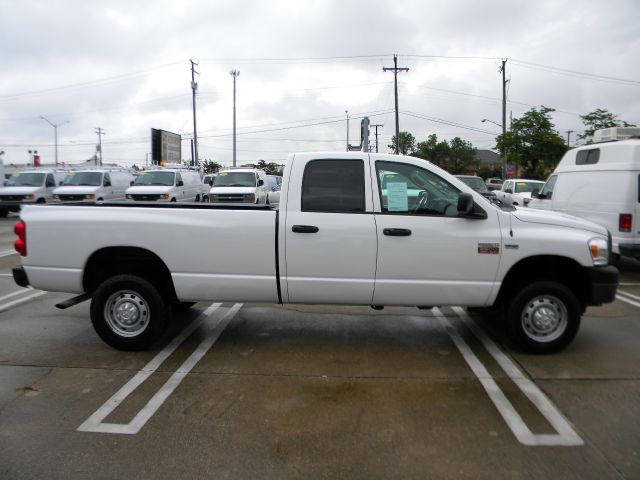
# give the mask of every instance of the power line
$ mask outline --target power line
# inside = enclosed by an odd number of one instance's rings
[[[466,125],[456,122],[429,116],[426,115],[408,111],[402,111],[403,114],[412,117],[431,121],[435,123],[439,123],[445,125],[472,131],[489,135],[497,136],[498,133],[474,127]]]
[[[614,83],[635,86],[640,86],[640,80],[625,79],[617,77],[603,75],[584,72],[552,66],[519,60],[511,59],[513,64],[521,67],[526,68],[544,71],[549,73],[553,73],[580,78],[589,79],[597,81]]]

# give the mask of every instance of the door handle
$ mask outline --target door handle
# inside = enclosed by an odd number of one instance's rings
[[[296,233],[317,233],[320,229],[316,226],[302,225],[296,225],[292,226],[292,231]]]
[[[387,228],[383,229],[383,234],[387,236],[410,236],[412,233],[410,229],[394,228]]]

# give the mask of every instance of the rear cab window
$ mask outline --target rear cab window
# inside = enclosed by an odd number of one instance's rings
[[[365,212],[365,191],[364,160],[357,160],[322,159],[309,161],[305,167],[302,183],[301,211],[312,212],[357,213]]]

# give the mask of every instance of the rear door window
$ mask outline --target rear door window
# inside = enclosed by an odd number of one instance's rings
[[[341,160],[327,159],[325,160],[313,160],[307,163],[303,176],[302,187],[302,201],[301,205],[302,211],[354,213],[365,211],[365,193],[364,160]]]
[[[599,160],[600,151],[599,147],[594,149],[582,150],[576,153],[576,165],[583,165],[596,164]]]

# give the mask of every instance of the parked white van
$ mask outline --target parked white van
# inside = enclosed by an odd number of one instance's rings
[[[54,199],[60,201],[83,201],[87,202],[115,200],[124,200],[125,196],[125,192],[130,186],[135,178],[132,172],[126,169],[101,169],[76,170],[68,173],[60,187],[56,188],[53,192]]]
[[[267,201],[267,194],[269,190],[267,183],[267,176],[264,170],[248,168],[236,168],[221,170],[213,180],[213,184],[209,193],[210,202],[215,203],[248,203],[265,204]]]
[[[5,186],[0,188],[0,217],[6,217],[9,212],[18,212],[22,204],[45,203],[53,201],[53,191],[62,181],[69,170],[57,169],[36,168],[36,169],[27,170],[16,172],[5,182]]]
[[[625,128],[619,127],[596,131],[594,135],[594,143],[569,150],[564,156],[539,193],[528,203],[531,208],[545,209],[559,211],[587,219],[606,227],[612,235],[612,250],[613,254],[640,258],[640,128]]]
[[[126,199],[136,201],[192,202],[206,201],[209,186],[202,183],[199,173],[194,170],[166,168],[160,168],[152,170],[141,171],[136,178],[133,185],[126,190]]]

